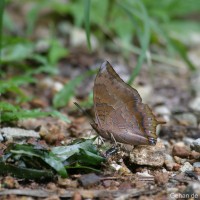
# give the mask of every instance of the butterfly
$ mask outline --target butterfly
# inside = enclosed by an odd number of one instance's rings
[[[95,119],[95,123],[91,123],[91,126],[95,129],[98,134],[104,138],[117,142],[133,145],[155,145],[157,141],[156,128],[158,124],[162,124],[166,122],[159,122],[156,118],[149,106],[146,104],[142,103],[142,99],[136,89],[133,88],[122,80],[112,67],[110,63],[106,61],[101,66],[95,80],[94,84],[93,93],[94,109]]]

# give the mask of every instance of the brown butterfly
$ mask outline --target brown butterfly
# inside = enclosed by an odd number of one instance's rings
[[[125,83],[114,70],[110,64],[110,63],[106,61],[102,65],[97,75],[94,83],[93,94],[94,107],[95,117],[95,123],[91,124],[94,129],[98,132],[98,134],[104,138],[116,141],[117,142],[129,144],[134,145],[155,145],[157,140],[156,129],[157,124],[162,124],[165,122],[160,122],[156,120],[156,118],[147,104],[143,104],[140,96],[136,89]]]

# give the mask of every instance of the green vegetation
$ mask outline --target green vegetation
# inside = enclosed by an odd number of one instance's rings
[[[29,179],[36,180],[40,180],[53,179],[56,172],[59,175],[64,178],[68,177],[67,171],[70,169],[81,169],[84,171],[91,171],[100,172],[95,168],[101,165],[106,159],[99,155],[95,145],[93,143],[95,139],[89,139],[87,140],[81,139],[75,141],[71,144],[66,146],[60,146],[54,147],[50,150],[43,149],[43,148],[31,145],[19,144],[11,144],[6,150],[4,155],[0,159],[0,165],[1,169],[0,173],[1,175],[10,174],[19,178]]]
[[[30,0],[11,1],[0,0],[0,97],[2,98],[0,102],[0,122],[4,125],[12,124],[22,119],[42,117],[57,117],[69,123],[71,122],[60,110],[68,106],[76,94],[76,88],[82,84],[85,79],[94,75],[96,70],[86,70],[81,74],[65,82],[60,75],[60,65],[72,55],[70,43],[68,44],[67,39],[69,32],[74,28],[84,29],[86,35],[85,40],[89,49],[85,49],[86,53],[91,53],[95,50],[91,39],[94,35],[99,44],[98,48],[112,51],[127,59],[133,54],[137,56],[137,63],[130,76],[129,83],[131,84],[142,69],[145,62],[151,61],[176,66],[175,60],[182,59],[188,67],[188,71],[194,71],[196,68],[188,56],[188,51],[189,47],[188,38],[194,33],[200,33],[200,28],[199,23],[194,16],[200,12],[200,1],[194,0],[156,0],[152,1],[146,0],[74,0],[68,1],[40,0],[36,1]],[[105,160],[98,152],[92,140],[79,140],[67,146],[58,146],[48,150],[31,145],[17,144],[10,145],[0,159],[1,175],[10,174],[21,178],[39,180],[53,179],[54,175],[57,174],[63,177],[67,177],[70,170],[80,169],[84,171],[98,171],[97,169]],[[63,89],[53,91],[46,107],[40,109],[28,106],[34,98],[40,99],[41,97],[30,88],[37,87],[37,83],[41,81],[41,77],[50,77],[53,81],[60,76],[63,84]],[[90,91],[88,97],[82,99],[80,105],[86,107],[92,107],[93,95]],[[22,9],[24,4],[27,4],[26,11],[20,14],[11,9],[17,5],[19,9]],[[61,26],[61,22],[68,26],[62,36]],[[45,28],[45,33],[35,31],[39,25]],[[29,93],[25,92],[30,89]]]
[[[61,1],[50,1],[46,0],[36,1],[27,0],[16,3],[31,3],[25,22],[26,26],[22,33],[13,35],[11,33],[15,33],[18,28],[14,19],[6,9],[8,5],[14,3],[11,1],[1,1],[0,20],[0,33],[2,40],[0,40],[1,48],[1,66],[5,69],[9,67],[18,68],[23,74],[17,77],[7,78],[5,71],[1,68],[1,79],[0,88],[1,96],[9,92],[14,94],[17,102],[29,101],[31,98],[24,95],[20,87],[37,81],[33,76],[41,73],[45,73],[51,76],[58,73],[57,67],[60,60],[64,57],[70,55],[69,47],[62,45],[56,32],[56,22],[52,16],[50,24],[50,34],[44,40],[48,46],[47,52],[43,54],[36,52],[36,42],[30,39],[39,19],[39,13],[45,9],[49,9],[49,11],[59,18],[65,16],[73,26],[85,28],[88,46],[92,52],[91,33],[102,43],[115,49],[127,57],[129,53],[134,53],[138,55],[138,62],[130,77],[129,83],[131,83],[141,70],[143,63],[148,59],[147,55],[152,49],[151,58],[153,61],[164,62],[172,64],[174,59],[178,56],[184,60],[190,70],[195,70],[195,66],[190,60],[187,55],[187,46],[186,39],[190,33],[196,32],[200,30],[198,22],[188,16],[200,12],[200,3],[195,0],[184,1],[180,0],[165,0],[161,1],[157,0],[153,1],[143,0],[127,0],[123,1],[115,0],[106,1],[88,0],[75,0],[65,4]],[[75,94],[74,89],[83,82],[85,77],[81,76],[69,81],[62,91],[55,95],[53,102],[53,106],[57,108],[65,106]],[[28,111],[33,113],[32,117],[37,117],[36,110]],[[35,62],[37,67],[33,66],[28,61]],[[158,47],[152,50],[153,45]],[[17,117],[10,117],[11,120]],[[7,117],[2,119],[7,121]],[[159,53],[162,48],[162,54]]]

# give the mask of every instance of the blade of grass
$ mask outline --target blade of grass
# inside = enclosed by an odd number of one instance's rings
[[[4,122],[18,121],[18,120],[30,118],[34,118],[45,117],[50,116],[59,118],[64,121],[68,123],[70,123],[70,121],[68,118],[57,111],[53,110],[53,111],[46,112],[42,112],[40,109],[26,110],[21,109],[17,107],[15,107],[13,108],[11,104],[6,105],[6,103],[2,104],[0,104],[1,117],[1,121]]]
[[[194,65],[190,60],[187,54],[187,50],[185,46],[179,41],[174,39],[171,39],[171,41],[174,47],[179,54],[188,66],[191,71],[195,71],[196,69],[196,67]]]
[[[139,55],[141,54],[141,50],[140,48],[133,45],[129,43],[125,43],[121,40],[116,38],[115,39],[113,38],[111,33],[109,29],[108,31],[108,28],[101,26],[100,27],[101,29],[104,33],[118,48],[126,50],[131,52],[137,55]],[[162,63],[166,64],[170,66],[176,67],[180,67],[181,63],[181,62],[172,58],[168,58],[167,56],[156,54],[151,52],[151,60]]]
[[[178,60],[168,58],[164,56],[152,53],[151,54],[151,59],[154,61],[166,64],[172,66],[177,67],[181,66],[180,65]],[[119,40],[115,39],[114,42],[115,44],[119,46],[119,48],[122,48],[130,51],[138,55],[140,55],[141,49],[132,45],[128,44],[125,44]]]
[[[3,14],[5,5],[5,1],[3,0],[2,0],[0,2],[0,64],[1,62],[1,56],[2,42],[2,34],[3,20]]]
[[[151,26],[154,31],[163,38],[164,38],[165,41],[167,45],[168,46],[178,53],[183,60],[184,60],[188,67],[191,71],[196,70],[196,68],[194,64],[192,63],[187,55],[187,51],[185,46],[179,41],[169,37],[165,32],[155,21],[151,20],[150,23]]]
[[[129,5],[128,3],[123,2],[123,4],[118,2],[119,6],[123,9],[133,23],[134,25],[135,21],[135,17],[139,18],[139,20],[141,20],[143,24],[144,28],[143,34],[140,41],[141,43],[141,52],[136,66],[134,70],[131,75],[130,79],[129,79],[128,83],[131,84],[135,78],[139,73],[141,69],[143,63],[146,57],[146,53],[149,45],[150,39],[150,34],[151,34],[150,30],[149,19],[147,11],[144,5],[141,1],[137,1],[137,5],[139,6],[141,13],[140,13],[137,11],[135,11],[134,7]]]
[[[87,44],[89,48],[89,50],[91,50],[91,46],[90,35],[90,2],[91,4],[90,0],[85,0],[84,3],[85,1],[84,6],[84,19],[86,34]]]
[[[96,70],[90,70],[85,73],[76,77],[72,80],[71,80],[66,84],[65,85],[63,89],[55,95],[53,100],[53,104],[55,108],[59,108],[64,106],[67,105],[71,98],[75,93],[75,88],[79,85],[80,85],[83,80],[88,76],[91,76],[96,73]]]

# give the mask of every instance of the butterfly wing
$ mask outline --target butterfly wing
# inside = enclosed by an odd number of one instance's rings
[[[108,62],[105,62],[101,67],[97,76],[95,80],[94,89],[94,109],[95,113],[96,123],[98,127],[98,131],[100,135],[106,138],[111,138],[111,134],[115,139],[116,141],[135,145],[144,144],[148,144],[155,143],[157,137],[155,131],[156,133],[156,127],[158,123],[155,117],[150,109],[147,105],[142,103],[142,99],[137,91],[123,81]]]

